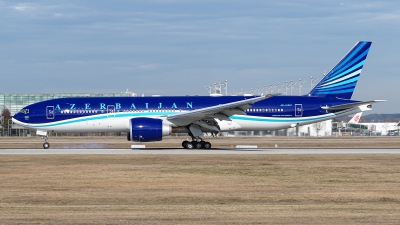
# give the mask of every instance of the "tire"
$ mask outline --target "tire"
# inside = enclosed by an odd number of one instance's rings
[[[192,141],[191,143],[193,147],[193,149],[197,149],[197,143],[199,142],[195,141]]]
[[[210,149],[211,147],[211,143],[209,142],[205,142],[204,145],[203,145],[205,149]]]
[[[196,149],[201,149],[203,146],[204,145],[200,142],[196,142],[194,145]]]
[[[188,141],[183,141],[182,143],[182,147],[185,148],[187,148],[187,145]]]
[[[193,149],[194,147],[192,143],[193,142],[187,142],[186,147],[186,149]]]
[[[45,149],[48,149],[50,146],[51,145],[47,142],[46,141],[43,145],[44,150]]]
[[[206,141],[202,141],[200,142],[201,144],[201,148],[204,149],[205,147],[204,148],[205,142]]]

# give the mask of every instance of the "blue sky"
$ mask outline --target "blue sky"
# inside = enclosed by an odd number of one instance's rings
[[[324,72],[330,70],[358,40],[372,41],[371,49],[352,99],[362,100],[385,99],[389,102],[374,105],[374,113],[400,113],[399,86],[400,46],[398,42],[400,35],[400,1],[318,1],[314,0],[296,1],[195,1],[174,0],[120,1],[0,1],[0,43],[1,93],[121,92],[128,89],[139,94],[152,95],[208,95],[205,87],[212,83],[229,80],[229,92],[243,90],[250,93],[250,88],[301,79],[306,81],[302,89],[304,93],[310,89],[310,76],[321,78]],[[294,93],[299,92],[296,86]]]

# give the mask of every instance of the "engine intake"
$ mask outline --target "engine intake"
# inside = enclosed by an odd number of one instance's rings
[[[128,132],[127,137],[128,141],[140,142],[144,142],[161,141],[163,136],[170,135],[171,131],[171,127],[168,124],[164,123],[162,119],[148,118],[134,118],[129,121],[130,127],[130,131]]]

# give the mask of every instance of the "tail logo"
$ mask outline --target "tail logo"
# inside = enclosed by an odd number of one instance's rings
[[[369,50],[371,45],[371,42],[362,41],[364,42],[358,42],[336,66],[319,82],[309,94],[309,96],[314,96],[336,98],[346,99],[350,99],[354,91],[357,82],[360,75],[367,56]]]

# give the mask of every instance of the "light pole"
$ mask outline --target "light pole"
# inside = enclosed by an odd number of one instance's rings
[[[277,86],[276,87],[278,88],[277,93],[279,94],[283,85],[284,84],[277,83]]]
[[[299,86],[299,94],[301,97],[301,92],[302,84],[306,82],[306,80],[302,81],[299,77],[299,84],[298,82]]]
[[[286,86],[285,87],[285,95],[288,95],[288,81],[285,81]]]
[[[311,75],[310,80],[311,86],[311,90],[312,90],[314,86],[314,82],[318,80],[320,78],[313,78]]]
[[[12,131],[12,119],[9,119],[8,122],[7,126],[8,128],[8,136],[12,136],[10,134],[10,131]]]
[[[228,80],[225,80],[225,90],[227,96],[228,94]]]
[[[291,79],[290,84],[290,89],[291,93],[290,94],[292,95],[294,85],[296,85],[296,83],[294,83]]]

